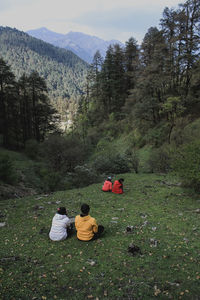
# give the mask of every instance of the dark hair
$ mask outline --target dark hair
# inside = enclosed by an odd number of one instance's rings
[[[85,215],[87,215],[89,213],[90,209],[89,205],[87,204],[82,204],[81,208],[81,212]]]
[[[61,215],[66,215],[67,214],[66,209],[65,207],[61,207],[57,209],[57,213]]]
[[[124,180],[125,179],[121,178],[118,180],[120,183],[124,182]]]

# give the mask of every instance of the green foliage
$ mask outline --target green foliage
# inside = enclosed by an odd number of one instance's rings
[[[63,190],[65,187],[63,183],[63,176],[60,172],[52,171],[48,170],[50,169],[45,168],[41,168],[39,171],[40,177],[42,181],[42,187],[43,191],[48,192],[52,192],[58,190]]]
[[[70,184],[71,189],[72,187],[76,187],[80,188],[95,183],[99,181],[99,177],[96,172],[94,168],[92,168],[88,165],[84,164],[86,165],[78,165],[74,168],[74,172],[69,174],[68,173],[67,180],[68,185]]]
[[[155,148],[151,150],[151,153],[148,160],[147,161],[147,165],[150,172],[167,173],[170,169],[170,150],[168,146],[167,145],[163,145],[161,148],[155,149]]]
[[[42,145],[41,143],[41,155],[51,170],[54,171],[64,173],[73,171],[73,170],[78,164],[84,160],[86,154],[84,146],[82,142],[77,138],[72,136],[68,136],[64,137],[57,135],[50,135],[47,140],[46,139]]]
[[[172,166],[175,171],[180,177],[183,181],[183,183],[190,187],[194,188],[196,191],[200,191],[200,170],[199,172],[200,164],[200,140],[198,140],[185,145],[184,145],[175,151],[173,157],[172,162]]]
[[[59,98],[65,99],[66,102],[71,98],[76,98],[81,94],[87,70],[87,63],[82,60],[72,52],[65,49],[59,48],[32,37],[25,33],[8,27],[0,27],[0,51],[3,59],[12,66],[12,70],[17,78],[18,79],[25,73],[29,75],[33,70],[38,72],[41,77],[44,78],[47,83],[50,98],[53,100]]]
[[[153,128],[149,129],[143,139],[145,140],[145,144],[149,144],[155,147],[160,147],[166,140],[166,136],[167,138],[169,128],[167,123],[161,122],[163,123],[161,123]]]
[[[134,170],[136,174],[137,173],[139,172],[139,164],[140,164],[138,151],[134,150],[130,152],[128,152],[130,151],[126,152],[127,156],[130,166],[130,168]]]
[[[94,160],[92,164],[92,166],[98,173],[103,174],[103,173],[108,174],[118,174],[128,172],[130,171],[129,162],[127,156],[123,154],[115,152],[105,152],[98,155],[97,156]]]
[[[12,184],[16,183],[17,177],[17,175],[15,171],[13,162],[9,155],[4,154],[0,154],[0,181],[3,181],[5,183]]]
[[[38,155],[39,147],[39,143],[34,139],[30,139],[32,140],[27,140],[25,144],[25,152],[28,157],[32,159],[36,159]]]

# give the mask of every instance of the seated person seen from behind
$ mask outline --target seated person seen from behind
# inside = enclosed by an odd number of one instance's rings
[[[81,214],[75,217],[75,225],[77,232],[77,238],[82,241],[89,241],[94,240],[100,237],[100,236],[104,230],[104,227],[101,225],[98,226],[94,217],[93,219],[89,214],[90,209],[89,205],[85,204],[84,203],[81,207]]]
[[[68,216],[67,215],[66,209],[65,207],[61,207],[57,209],[57,211],[52,220],[52,224],[51,229],[49,233],[49,238],[54,241],[60,241],[65,239],[71,234],[73,229],[73,225],[70,222],[70,220]]]
[[[103,187],[102,186],[102,191],[107,192],[111,192],[112,190],[112,184],[111,180],[112,180],[110,176],[105,180]]]
[[[113,185],[112,192],[118,194],[120,194],[124,193],[123,189],[123,185],[124,179],[122,178],[118,179],[120,180],[115,180],[114,184]]]

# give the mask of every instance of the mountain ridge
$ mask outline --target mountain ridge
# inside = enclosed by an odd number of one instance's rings
[[[40,28],[27,31],[28,34],[32,36],[45,41],[49,43],[62,48],[67,49],[73,52],[78,56],[87,62],[91,63],[95,54],[98,49],[104,58],[105,57],[107,49],[110,45],[116,44],[124,45],[120,41],[114,40],[106,41],[96,36],[87,34],[80,32],[69,31],[67,34],[63,34],[55,32],[50,30],[45,27]]]

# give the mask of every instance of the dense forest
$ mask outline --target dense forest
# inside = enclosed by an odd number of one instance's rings
[[[170,144],[171,136],[174,127],[178,119],[187,116],[191,118],[195,118],[199,117],[199,96],[200,64],[200,2],[192,0],[180,5],[178,10],[166,8],[163,13],[163,17],[160,22],[161,28],[160,30],[155,27],[150,28],[146,34],[140,47],[134,38],[130,38],[126,43],[125,49],[117,45],[109,47],[104,62],[97,51],[87,77],[88,82],[87,86],[87,90],[80,105],[80,115],[83,119],[82,126],[85,128],[96,127],[98,131],[104,131],[103,135],[106,136],[106,125],[111,119],[117,123],[118,130],[133,130],[138,129],[142,136],[154,131],[158,128],[160,134],[154,142],[155,145],[161,144],[167,139]]]
[[[151,27],[146,34],[141,45],[132,37],[126,43],[124,48],[117,44],[108,48],[105,59],[97,51],[87,73],[84,91],[79,102],[79,106],[70,133],[57,135],[49,134],[49,130],[37,134],[37,129],[33,130],[34,134],[29,135],[22,130],[27,126],[20,127],[20,132],[16,133],[13,125],[6,126],[4,124],[15,124],[14,114],[16,110],[9,103],[17,103],[21,110],[20,115],[23,123],[24,118],[23,111],[26,101],[34,107],[34,99],[31,84],[31,76],[37,76],[34,72],[27,79],[28,90],[19,87],[22,77],[18,83],[17,102],[13,101],[13,85],[6,79],[5,86],[1,86],[0,98],[2,110],[1,133],[3,137],[4,146],[8,145],[7,138],[13,135],[13,140],[22,140],[22,146],[26,149],[28,142],[32,139],[32,147],[29,143],[29,155],[34,153],[34,160],[39,158],[46,162],[46,179],[48,190],[84,185],[97,181],[99,177],[108,174],[118,174],[131,171],[140,172],[168,172],[175,171],[182,179],[183,183],[200,191],[200,178],[199,171],[200,155],[199,151],[200,141],[200,31],[200,3],[196,0],[188,0],[176,9],[165,8],[160,23],[160,28]],[[33,124],[37,124],[39,120],[37,113],[33,113]],[[44,100],[46,96],[42,93],[38,103]],[[56,116],[55,112],[48,115],[52,117]],[[149,153],[143,162],[145,152]],[[53,120],[46,123],[52,125]],[[37,145],[33,143],[33,139],[37,141]]]
[[[32,37],[21,31],[7,27],[0,27],[0,57],[10,66],[12,71],[18,80],[23,74],[30,75],[33,71],[37,71],[38,73],[46,82],[49,97],[53,105],[57,106],[57,108],[62,115],[66,114],[69,109],[74,111],[74,103],[77,103],[78,99],[83,92],[84,80],[87,70],[88,64],[81,59],[72,52],[61,48],[56,47],[41,40]]]

